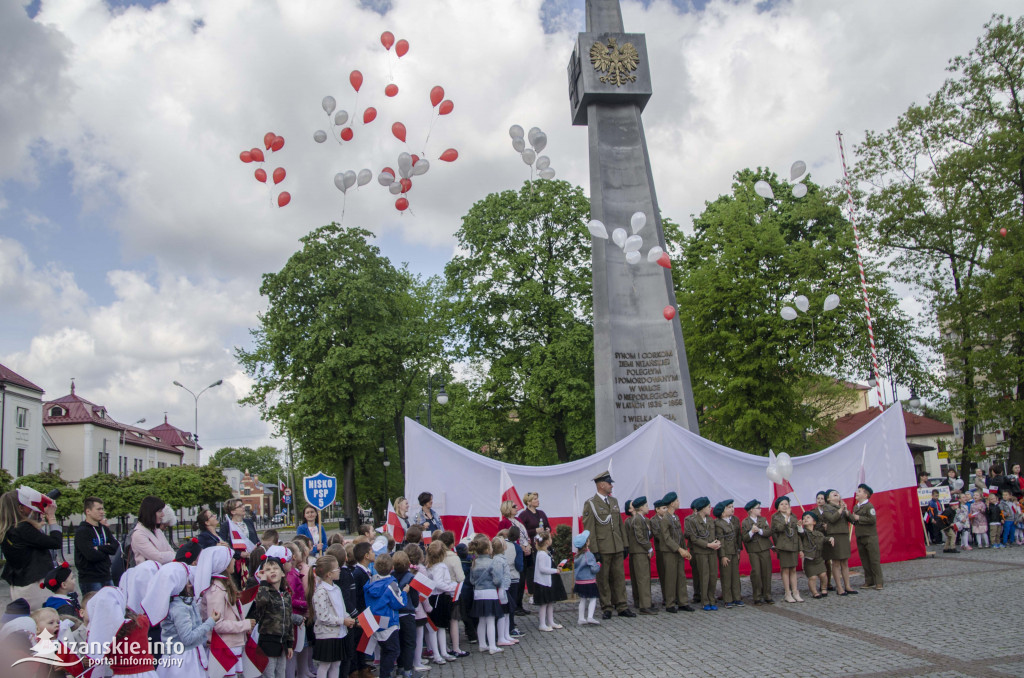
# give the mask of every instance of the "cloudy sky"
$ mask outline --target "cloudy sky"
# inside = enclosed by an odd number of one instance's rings
[[[454,248],[453,234],[471,203],[490,192],[518,187],[530,172],[510,147],[509,125],[540,126],[549,136],[548,154],[559,177],[585,186],[588,182],[586,129],[570,126],[565,67],[584,18],[582,0],[36,0],[0,3],[0,361],[46,389],[48,399],[62,396],[75,376],[79,395],[104,405],[120,421],[159,423],[165,411],[176,425],[192,428],[193,399],[171,383],[176,379],[195,390],[223,378],[200,402],[200,436],[206,448],[266,443],[270,431],[253,410],[237,406],[249,383],[232,358],[264,304],[257,291],[261,273],[278,270],[308,230],[336,219],[371,229],[386,256],[424,274],[440,273]],[[841,178],[834,132],[843,130],[850,150],[867,129],[885,129],[912,102],[921,102],[943,82],[947,60],[972,48],[992,12],[1014,13],[1017,2],[910,0],[887,2],[622,1],[626,31],[646,33],[655,93],[644,116],[662,213],[683,222],[729,187],[735,170],[766,165],[783,175],[794,160],[804,159],[818,182],[831,183]],[[376,180],[344,197],[332,183],[336,172],[393,166],[402,150],[421,153],[433,163],[408,194],[412,210],[402,215]],[[269,155],[266,169],[285,167],[288,176],[274,191],[256,181],[238,153],[259,145],[268,130],[286,139],[284,149]],[[332,128],[320,104],[327,94],[355,118],[352,142],[314,144],[313,131]],[[437,84],[455,104],[453,114],[435,119],[428,97]],[[387,29],[411,45],[403,59],[385,52],[378,38]],[[401,144],[389,131],[396,120],[408,128],[408,144]],[[365,74],[358,97],[348,82],[353,68]],[[278,209],[272,200],[282,189],[291,193],[291,205]],[[370,105],[380,111],[376,120],[364,126],[361,112]],[[436,159],[447,147],[459,150],[452,165]],[[382,92],[392,82],[400,88],[393,100]]]

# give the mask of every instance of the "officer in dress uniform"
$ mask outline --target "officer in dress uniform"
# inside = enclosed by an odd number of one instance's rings
[[[857,503],[851,517],[854,523],[857,546],[864,572],[865,584],[862,588],[882,590],[884,582],[880,562],[880,550],[877,531],[876,511],[870,501],[873,491],[867,484],[859,484],[855,496]]]
[[[663,599],[662,604],[665,605],[666,595],[664,582],[665,580],[665,573],[664,554],[660,542],[660,524],[667,512],[662,499],[659,499],[654,501],[655,515],[649,520],[654,543],[655,555],[657,574],[662,590]]]
[[[722,545],[718,551],[720,580],[722,585],[722,598],[726,607],[742,606],[739,572],[739,555],[741,551],[740,527],[739,522],[734,515],[733,499],[728,499],[717,503],[712,512],[715,517],[715,532],[716,538]]]
[[[766,519],[760,515],[761,505],[758,500],[751,500],[744,507],[747,514],[740,527],[740,535],[748,554],[751,566],[751,573],[750,578],[753,591],[754,605],[773,604],[771,590],[772,574],[770,528]]]
[[[625,533],[630,562],[631,581],[635,604],[640,614],[649,615],[657,614],[652,605],[651,591],[650,563],[653,550],[651,543],[652,536],[649,522],[646,517],[647,509],[647,497],[641,496],[632,500],[633,516],[626,526]]]
[[[711,511],[710,500],[706,497],[699,497],[690,504],[695,512],[686,518],[684,530],[694,560],[697,564],[699,579],[695,578],[695,586],[702,602],[704,611],[714,611],[718,609],[715,604],[715,590],[717,582],[717,562],[716,553],[722,545],[715,536],[714,522],[710,515]]]
[[[624,554],[626,547],[623,531],[623,520],[617,500],[611,496],[613,479],[606,470],[593,478],[596,485],[596,494],[584,502],[582,517],[584,528],[591,532],[592,551],[600,558],[601,566],[597,574],[597,582],[604,620],[611,619],[613,609],[622,617],[635,617],[636,615],[628,606],[625,589]]]
[[[684,562],[691,559],[691,553],[684,548],[683,530],[676,512],[680,504],[676,492],[670,492],[660,500],[664,513],[659,525],[658,542],[664,570],[658,570],[667,612],[676,613],[680,608],[686,611],[694,611],[687,603],[686,579]]]

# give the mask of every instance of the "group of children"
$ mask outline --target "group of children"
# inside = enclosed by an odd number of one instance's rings
[[[959,553],[961,549],[969,551],[975,548],[1002,548],[1024,545],[1024,511],[1021,504],[1010,491],[1003,490],[1001,498],[997,492],[986,489],[976,489],[952,494],[950,503],[944,506],[940,499],[938,490],[933,490],[931,500],[926,508],[925,521],[933,544],[943,540],[945,553]]]

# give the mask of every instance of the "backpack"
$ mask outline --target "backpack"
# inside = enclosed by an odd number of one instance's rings
[[[136,565],[136,559],[133,551],[131,547],[131,537],[134,531],[135,525],[122,540],[117,554],[111,557],[111,578],[116,586],[126,570]]]

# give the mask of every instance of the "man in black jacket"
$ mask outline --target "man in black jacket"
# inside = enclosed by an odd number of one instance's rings
[[[119,545],[107,524],[104,505],[101,499],[94,497],[86,497],[84,501],[85,520],[76,528],[74,541],[75,553],[75,565],[77,569],[79,585],[83,595],[114,584],[111,574],[111,557],[117,553]]]

